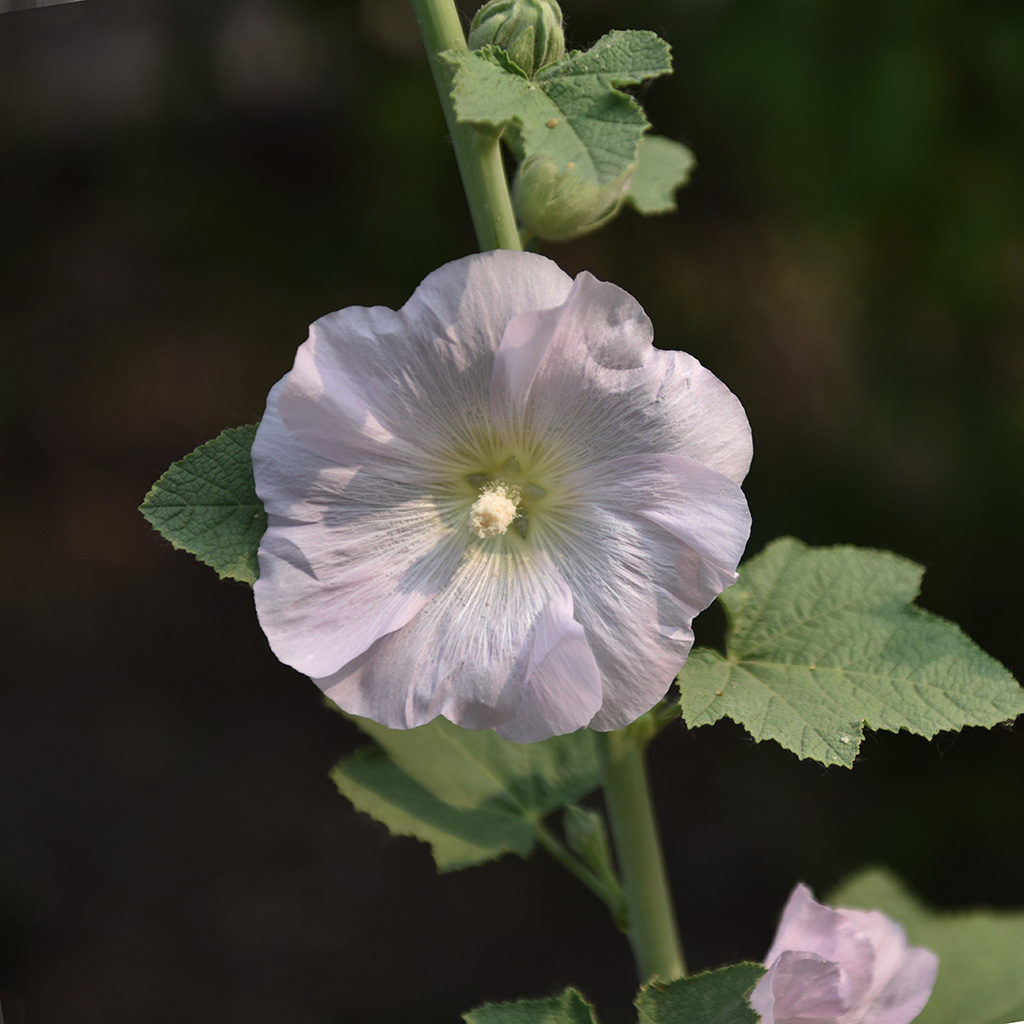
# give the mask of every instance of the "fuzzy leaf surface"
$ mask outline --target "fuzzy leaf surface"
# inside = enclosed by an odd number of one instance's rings
[[[652,984],[642,989],[635,1002],[638,1012],[638,1024],[757,1024],[758,1016],[746,999],[766,969],[760,964],[742,963],[675,981],[666,985]]]
[[[905,730],[926,737],[967,726],[992,726],[1024,712],[1024,691],[1003,666],[982,651],[954,625],[914,606],[923,569],[891,553],[844,546],[816,549],[783,537],[741,567],[739,581],[720,596],[729,620],[725,655],[706,649],[695,650],[678,678],[683,718],[692,728],[728,717],[743,725],[756,740],[773,739],[802,758],[852,767],[863,736],[863,727],[892,731]]]
[[[962,911],[935,911],[923,904],[886,871],[872,870],[851,878],[827,900],[831,905],[870,910],[879,909],[903,926],[912,945],[930,948],[940,957],[938,976],[933,994],[914,1024],[1003,1024],[1024,1020],[1024,911],[1005,912],[982,909]]]
[[[462,1016],[466,1024],[596,1024],[593,1009],[575,989],[568,988],[560,996],[539,1000],[525,1000],[501,1004],[486,1004]]]
[[[340,791],[358,809],[384,824],[395,835],[411,836],[429,843],[439,871],[447,871],[483,863],[510,851],[528,857],[536,842],[535,825],[552,812],[584,796],[599,784],[599,768],[592,734],[587,730],[530,744],[516,744],[500,739],[491,731],[469,731],[440,718],[412,730],[391,730],[365,719],[352,719],[377,743],[336,764],[331,776]]]
[[[177,549],[185,550],[213,568],[222,579],[229,578],[252,584],[258,577],[257,549],[268,524],[264,506],[256,494],[250,452],[257,428],[254,424],[226,430],[171,466],[148,491],[140,510],[147,521]]]
[[[540,152],[554,161],[559,172],[570,171],[583,182],[605,186],[636,163],[638,143],[649,124],[637,102],[619,89],[671,72],[670,46],[653,33],[644,31],[613,31],[600,38],[588,52],[571,51],[529,79],[498,47],[486,46],[471,52],[446,51],[445,58],[457,69],[452,93],[458,120],[507,133],[508,141],[520,160]]]
[[[626,199],[640,214],[647,215],[668,213],[677,210],[675,195],[676,190],[687,183],[696,163],[694,155],[689,148],[673,140],[646,133],[639,142],[637,168],[629,184]]]

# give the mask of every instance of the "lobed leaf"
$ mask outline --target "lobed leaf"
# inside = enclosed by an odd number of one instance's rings
[[[258,577],[257,549],[268,524],[262,501],[256,496],[250,452],[257,428],[254,424],[226,430],[171,466],[151,488],[140,507],[143,516],[175,548],[187,551],[214,569],[222,579],[229,578],[252,584]]]
[[[760,964],[742,963],[671,982],[666,985],[655,983],[642,989],[635,1002],[638,1012],[638,1024],[757,1024],[758,1016],[746,999],[766,969]]]
[[[462,1016],[466,1024],[596,1024],[592,1006],[586,1002],[578,991],[569,987],[560,996],[539,1000],[525,1000],[500,1004],[486,1004]]]
[[[586,730],[532,744],[516,744],[501,739],[491,731],[469,731],[439,718],[414,730],[391,730],[365,719],[353,719],[377,744],[339,762],[331,772],[335,784],[356,808],[384,824],[393,834],[411,836],[429,843],[439,871],[446,871],[483,863],[510,851],[528,857],[536,842],[536,825],[551,812],[584,796],[599,784],[599,769],[592,734]]]
[[[637,167],[628,187],[626,199],[640,214],[649,215],[672,212],[677,209],[675,193],[678,188],[687,183],[696,163],[694,155],[688,147],[664,137],[645,134],[640,141],[637,154]]]
[[[554,161],[559,172],[571,171],[581,182],[605,186],[636,164],[638,143],[649,125],[638,103],[619,88],[671,72],[670,46],[653,33],[642,31],[613,31],[604,36],[587,52],[573,51],[539,71],[531,80],[498,47],[486,46],[471,52],[447,51],[444,56],[456,69],[452,95],[458,120],[510,133],[509,141],[520,160],[541,153]]]
[[[740,568],[740,581],[721,595],[729,620],[725,656],[704,648],[694,651],[678,679],[683,717],[691,727],[710,724],[726,716],[743,725],[756,740],[772,739],[801,757],[851,767],[863,736],[863,727],[893,731],[903,729],[925,737],[971,725],[991,726],[1024,712],[1024,691],[1007,671],[952,624],[913,606],[923,569],[891,553],[845,546],[813,549],[792,538],[782,538]]]
[[[904,926],[911,944],[928,947],[940,957],[938,977],[933,994],[914,1024],[1003,1024],[1024,1019],[1024,913],[978,909],[966,911],[934,911],[922,904],[887,872],[875,869],[855,876],[829,897],[830,905],[882,911]]]

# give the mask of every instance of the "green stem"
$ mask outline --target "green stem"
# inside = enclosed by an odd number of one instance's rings
[[[655,975],[664,983],[685,976],[686,969],[676,927],[673,906],[649,790],[644,760],[647,732],[628,727],[614,732],[596,733],[601,760],[607,811],[626,902],[627,928],[641,982],[645,983]]]
[[[591,871],[540,824],[537,841],[607,904],[618,921],[622,919],[623,903],[638,970],[643,981],[655,976],[666,982],[686,974],[642,759],[650,732],[626,729],[598,735],[611,828],[624,884],[624,894]],[[444,50],[466,50],[465,36],[453,0],[410,0],[420,28],[461,175],[480,249],[522,249],[507,185],[498,134],[457,122],[451,94],[455,69],[439,56]]]
[[[615,878],[602,878],[583,863],[540,822],[535,825],[538,843],[559,863],[591,890],[609,909],[615,922],[625,925],[624,895]]]
[[[410,0],[418,22],[445,117],[481,251],[496,249],[522,249],[507,184],[498,134],[457,121],[451,94],[455,69],[438,55],[445,50],[467,50],[467,45],[454,0]]]

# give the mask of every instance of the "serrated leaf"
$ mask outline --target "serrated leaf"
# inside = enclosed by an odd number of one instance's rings
[[[637,156],[637,168],[630,182],[626,199],[640,214],[651,215],[671,212],[677,209],[675,194],[676,190],[687,183],[696,163],[694,155],[688,147],[664,137],[645,134],[640,140]]]
[[[678,980],[668,984],[653,984],[642,989],[635,1002],[638,1012],[638,1024],[757,1024],[758,1015],[747,1002],[747,997],[766,969],[760,964],[743,963]]]
[[[257,428],[254,424],[226,430],[171,466],[158,480],[146,496],[140,510],[149,523],[177,549],[185,550],[213,568],[222,579],[229,578],[252,584],[258,577],[257,549],[268,524],[264,507],[255,492],[250,451]]]
[[[782,538],[741,567],[739,581],[721,596],[730,621],[725,656],[706,649],[695,650],[678,678],[683,717],[691,727],[710,724],[726,716],[745,726],[756,740],[772,739],[803,758],[852,767],[866,727],[891,731],[904,730],[926,737],[971,725],[991,726],[1024,712],[1024,692],[1009,673],[952,624],[913,606],[923,569],[891,553],[845,546],[813,549],[792,538]]]
[[[483,863],[510,851],[528,857],[536,842],[536,824],[551,812],[584,796],[599,784],[599,770],[592,734],[587,730],[531,744],[516,744],[501,739],[492,732],[466,730],[439,718],[426,725],[406,731],[391,730],[365,719],[353,719],[378,744],[338,763],[331,773],[336,786],[356,807],[384,824],[393,834],[411,836],[430,843],[438,870],[446,871]]]
[[[1024,1019],[1024,911],[1007,912],[980,909],[964,911],[934,911],[919,901],[887,872],[872,869],[849,880],[827,900],[833,906],[881,910],[904,927],[911,944],[931,949],[941,958],[934,993],[914,1024],[1006,1024]]]
[[[587,52],[573,51],[541,70],[530,80],[497,47],[487,46],[472,52],[447,51],[443,56],[457,69],[452,93],[458,120],[498,130],[511,130],[511,141],[520,159],[541,153],[553,160],[559,172],[570,171],[585,183],[604,185],[623,174],[636,162],[638,143],[649,125],[639,105],[619,88],[671,72],[670,46],[653,33],[641,31],[613,31],[604,36]]]
[[[569,987],[560,996],[539,1000],[525,1000],[501,1004],[486,1004],[462,1016],[466,1024],[596,1024],[592,1006],[586,1002],[578,991]]]

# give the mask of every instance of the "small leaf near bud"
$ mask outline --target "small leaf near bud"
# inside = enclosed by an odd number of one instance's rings
[[[565,44],[561,10],[556,0],[490,0],[475,15],[471,24],[468,42],[470,50],[476,50],[490,43],[504,50],[519,68],[530,78],[541,68],[560,59],[565,51]]]

